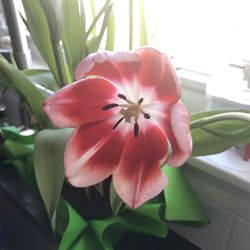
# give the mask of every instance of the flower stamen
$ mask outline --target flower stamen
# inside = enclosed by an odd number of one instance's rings
[[[142,98],[140,98],[137,103],[140,104],[142,103],[144,99]]]
[[[113,103],[106,105],[101,109],[103,110],[107,110],[111,109],[115,107],[118,107],[120,105]]]
[[[124,100],[127,100],[126,96],[122,94],[118,94],[118,97]]]
[[[121,117],[115,125],[114,124],[113,130],[117,128],[117,126],[121,123],[124,118],[123,116],[122,119]]]
[[[139,126],[137,122],[134,124],[134,134],[135,138],[137,138],[139,133]]]
[[[119,112],[123,117],[119,119],[113,127],[113,129],[116,129],[120,123],[124,120],[125,120],[125,123],[130,123],[134,122],[134,124],[133,129],[135,138],[137,138],[139,134],[139,127],[138,123],[140,114],[143,114],[143,117],[146,119],[150,119],[151,117],[147,112],[146,114],[141,106],[142,102],[143,104],[144,98],[140,98],[137,102],[138,103],[128,100],[125,95],[121,94],[118,94],[118,97],[124,100],[127,103],[119,104],[113,103],[106,105],[101,109],[104,110],[108,110],[116,107],[120,107],[121,108]],[[134,118],[133,119],[133,120],[130,119]]]

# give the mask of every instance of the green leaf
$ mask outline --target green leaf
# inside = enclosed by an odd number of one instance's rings
[[[229,110],[227,111],[213,111],[195,114],[191,116],[191,122],[190,126],[192,130],[193,147],[192,156],[198,156],[214,154],[222,152],[226,150],[235,145],[244,144],[250,142],[250,110]]]
[[[71,72],[72,76],[75,68],[81,60],[85,55],[85,44],[86,40],[85,23],[85,13],[83,3],[83,1],[79,0],[63,0],[62,3],[64,16],[63,37],[62,35],[63,40],[63,44],[67,60],[70,67]]]
[[[73,247],[82,236],[88,225],[86,221],[65,201],[64,200],[60,200],[57,212],[58,227],[64,227],[59,230],[63,232],[62,237],[59,248],[60,250],[64,250],[68,249],[72,250],[77,248]],[[86,248],[82,248],[80,249],[84,249]]]
[[[114,216],[118,215],[119,212],[124,203],[123,202],[120,198],[116,192],[114,187],[113,182],[111,182],[110,187],[110,205]]]
[[[61,240],[59,250],[91,250],[89,249],[98,250],[104,250],[98,239],[92,230],[88,226],[87,222],[71,207],[69,203],[61,199],[58,206],[57,211],[57,233],[61,236]]]
[[[13,88],[20,94],[24,97],[31,110],[33,113],[36,120],[39,124],[41,126],[51,126],[51,124],[47,116],[43,110],[43,104],[46,98],[34,84],[20,71],[16,69],[13,65],[9,64],[4,58],[0,57],[0,72],[6,77]]]
[[[35,135],[35,133],[34,133],[30,135],[22,135],[18,129],[15,127],[10,126],[6,127],[0,127],[1,135],[4,141],[1,145],[1,149],[3,149],[8,155],[9,160],[11,160],[26,156],[32,154],[33,154],[34,148],[34,144],[33,146]]]
[[[101,42],[105,31],[107,27],[108,22],[108,18],[113,5],[108,3],[111,1],[106,1],[106,3],[102,9],[100,11],[92,23],[88,31],[87,32],[87,38],[88,36],[96,23],[104,12],[104,18],[103,20],[101,29],[98,35],[88,40],[86,44],[88,48],[88,52],[91,53],[96,52],[100,47]]]
[[[4,139],[4,143],[0,145],[0,154],[1,160],[3,160],[6,164],[10,163],[24,180],[27,183],[32,187],[37,190],[34,173],[34,160],[33,162],[34,143],[35,133],[31,135],[23,135],[18,131],[16,127],[1,127],[1,133]]]
[[[140,13],[140,46],[143,46],[148,45],[147,27],[146,25],[144,9],[144,0],[140,0],[140,5],[139,9]]]
[[[55,47],[58,45],[60,40],[61,40],[61,36],[63,27],[63,15],[62,11],[61,0],[52,0],[54,1],[48,0],[39,0],[40,3],[46,16],[46,17],[50,31],[51,41]]]
[[[110,50],[110,51],[114,50],[115,38],[115,22],[114,13],[112,9],[111,11],[108,18],[107,27],[107,31],[106,46],[106,50]]]
[[[133,38],[134,30],[133,32],[134,28],[133,30],[134,26],[134,5],[133,0],[129,0],[129,50],[132,50],[133,48]]]
[[[145,234],[154,235],[160,237],[165,237],[167,233],[167,227],[161,216],[164,205],[163,203],[156,203],[148,202],[139,208],[135,209],[128,210],[118,216],[104,219],[100,220],[93,220],[89,221],[89,225],[95,233],[97,237],[102,244],[104,249],[112,249],[112,244],[118,241],[124,231],[131,231]]]
[[[220,114],[224,114],[234,112],[246,113],[246,114],[250,113],[250,110],[246,109],[223,109],[219,110],[215,110],[205,111],[201,112],[193,113],[190,115],[191,125],[192,127],[192,123],[202,118],[207,118],[216,115]]]
[[[30,135],[24,135],[20,134],[20,131],[14,126],[8,126],[6,127],[1,127],[1,132],[3,136],[4,139],[8,139],[11,140],[16,141],[23,144],[33,144],[34,142],[35,137],[35,133],[34,133]]]
[[[56,130],[46,129],[48,130],[43,130],[36,135],[35,146],[34,158],[35,168],[35,173],[39,189],[47,210],[48,214],[51,219],[54,215],[60,196],[63,183],[64,179],[64,166],[63,159],[65,147],[68,140],[72,131],[71,129],[60,129]]]
[[[166,203],[165,219],[169,221],[174,222],[195,226],[204,226],[208,224],[209,220],[207,216],[199,204],[199,202],[196,197],[181,168],[173,168],[165,166],[163,169],[164,173],[168,176],[169,182],[167,186],[164,190],[164,195]]]
[[[63,243],[61,243],[60,248],[62,250],[67,249],[71,250],[86,249],[104,250],[108,249],[113,250],[113,243],[118,242],[123,232],[128,230],[130,231],[163,237],[165,237],[167,233],[167,227],[163,219],[164,206],[164,200],[158,197],[146,203],[137,209],[129,209],[125,211],[118,216],[85,221],[89,224],[87,228],[84,221],[70,206],[61,200],[57,210],[58,224],[60,224],[57,228],[60,235],[62,235],[62,239]]]
[[[25,155],[33,153],[34,149],[33,145],[31,144],[21,144],[21,143],[6,139],[4,143],[4,146],[12,156],[12,157],[16,158],[18,157],[25,156]]]
[[[110,3],[111,0],[106,0],[105,4],[103,6],[96,16],[95,17],[92,22],[86,33],[87,40],[91,34],[96,27],[97,22],[99,21],[103,14],[107,13],[107,11],[111,8],[109,7],[113,5],[111,4]],[[91,1],[91,6],[93,10],[94,4],[94,3],[95,2]],[[97,35],[92,35],[95,36]]]
[[[97,15],[96,14],[96,10],[94,0],[89,0],[90,7],[92,19],[94,20],[95,19]],[[96,36],[96,26],[94,25],[91,31],[91,35],[92,37]]]
[[[40,3],[40,1],[28,0],[22,0],[22,1],[26,16],[26,21],[28,25],[28,28],[33,39],[39,51],[51,70],[57,82],[59,82],[59,76],[57,68],[56,61],[54,55],[53,46],[51,42],[51,36],[47,18],[42,7]]]
[[[22,71],[31,81],[40,85],[47,89],[55,92],[58,88],[57,84],[54,78],[52,73],[48,70],[38,69],[26,69]]]

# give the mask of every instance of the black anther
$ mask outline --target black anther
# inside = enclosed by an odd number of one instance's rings
[[[144,113],[144,118],[146,119],[150,119],[151,118],[149,114],[148,113]]]
[[[124,100],[127,100],[126,96],[122,94],[118,94],[118,97]]]
[[[115,107],[118,107],[120,105],[113,103],[106,105],[101,109],[103,110],[107,110],[111,109]]]
[[[124,118],[125,117],[121,118],[120,118],[116,124],[114,125],[113,129],[114,129],[121,123]]]
[[[135,138],[137,138],[139,133],[139,127],[138,123],[135,123],[134,126],[134,134]]]
[[[138,101],[138,104],[141,104],[142,103],[144,99],[142,98],[141,97]]]

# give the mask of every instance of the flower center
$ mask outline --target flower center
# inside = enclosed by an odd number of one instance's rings
[[[149,114],[144,112],[141,106],[142,102],[143,102],[143,98],[140,98],[136,103],[127,99],[125,95],[121,94],[118,94],[118,97],[124,100],[127,103],[122,104],[112,103],[104,106],[103,109],[104,110],[108,110],[117,107],[121,107],[119,113],[124,116],[123,117],[119,119],[115,125],[114,125],[113,129],[117,128],[118,124],[119,125],[124,119],[126,123],[130,123],[134,122],[134,135],[137,139],[139,132],[139,127],[138,122],[140,114],[142,114],[143,115],[145,119],[150,119],[150,115]]]

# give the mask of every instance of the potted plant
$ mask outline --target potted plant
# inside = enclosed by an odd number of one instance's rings
[[[250,115],[248,110],[218,110],[189,115],[180,99],[181,91],[178,78],[170,61],[166,56],[157,50],[149,47],[143,47],[134,51],[98,51],[104,33],[107,29],[107,48],[112,49],[114,21],[112,14],[112,3],[107,0],[87,30],[85,26],[82,1],[69,1],[23,0],[27,26],[41,54],[49,66],[50,71],[38,70],[28,70],[20,71],[0,58],[0,71],[4,82],[18,91],[26,101],[31,117],[31,126],[36,132],[32,137],[34,141],[34,147],[27,147],[20,133],[3,127],[4,142],[3,149],[10,154],[20,153],[12,157],[12,164],[20,155],[24,158],[29,155],[33,160],[28,163],[35,172],[37,187],[42,198],[54,233],[59,239],[58,249],[113,249],[114,244],[118,242],[125,231],[130,231],[162,237],[167,235],[167,221],[200,226],[208,224],[208,219],[200,207],[181,169],[169,167],[183,165],[190,156],[206,155],[221,152],[237,144],[250,143]],[[103,20],[99,34],[89,38],[101,15]],[[144,18],[141,14],[142,22],[142,38],[146,33]],[[141,46],[146,44],[143,38]],[[16,141],[17,136],[21,142]]]

